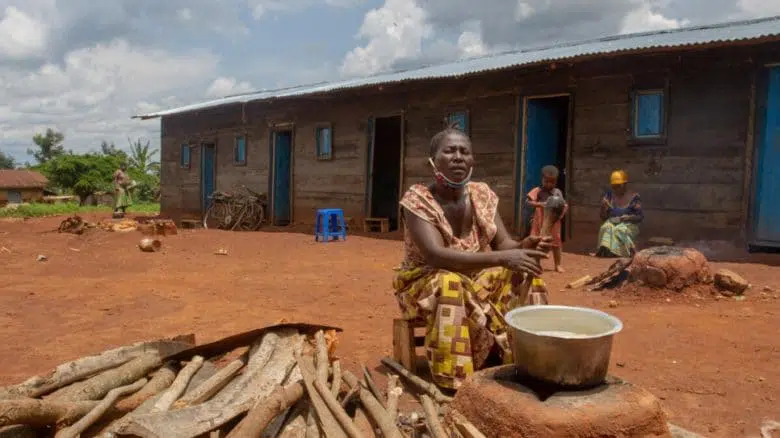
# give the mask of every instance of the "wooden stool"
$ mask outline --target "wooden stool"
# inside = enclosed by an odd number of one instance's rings
[[[374,228],[378,226],[380,230],[380,232],[385,233],[389,232],[389,218],[364,218],[364,224],[363,228],[364,232],[368,232],[373,230]]]
[[[187,228],[191,229],[200,228],[202,224],[202,221],[195,219],[181,219],[180,223],[181,223],[182,228]]]
[[[420,328],[426,328],[426,321],[418,317],[417,319],[393,319],[393,345],[394,359],[401,364],[408,370],[415,374],[417,357],[416,348],[424,345],[425,339],[425,335],[419,336],[415,335],[415,329]]]

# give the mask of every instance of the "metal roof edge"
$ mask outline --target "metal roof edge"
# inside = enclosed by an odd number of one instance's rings
[[[438,64],[432,64],[404,70],[388,71],[362,77],[356,77],[328,82],[297,85],[274,89],[266,89],[234,95],[145,114],[133,115],[132,119],[148,120],[165,116],[238,103],[327,93],[350,89],[356,89],[368,86],[413,81],[429,80],[472,75],[493,71],[532,65],[559,60],[575,59],[590,56],[610,56],[632,51],[649,51],[684,46],[697,46],[712,43],[733,43],[753,40],[780,35],[780,15],[774,16],[704,25],[626,34],[611,35],[592,39],[567,42],[516,50],[510,50],[467,59]],[[630,40],[654,36],[662,36],[712,30],[738,28],[742,26],[750,26],[775,21],[779,21],[776,31],[744,37],[727,37],[703,39],[699,42],[686,42],[649,45],[626,49],[617,48],[588,52],[567,56],[553,56],[530,62],[509,62],[498,66],[465,71],[464,66],[482,61],[504,58],[515,58],[524,54],[528,55],[576,47]],[[445,73],[447,67],[460,67]],[[295,94],[295,89],[304,91]],[[430,70],[439,71],[426,74]]]

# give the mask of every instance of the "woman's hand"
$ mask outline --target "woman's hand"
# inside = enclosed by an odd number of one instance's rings
[[[520,272],[536,276],[542,275],[542,268],[539,260],[548,257],[546,253],[534,250],[518,249],[505,251],[505,255],[503,256],[502,265],[508,269],[516,272]]]
[[[533,236],[529,236],[522,240],[521,245],[523,249],[531,249],[541,251],[548,251],[552,248],[551,244],[552,240],[552,237]]]

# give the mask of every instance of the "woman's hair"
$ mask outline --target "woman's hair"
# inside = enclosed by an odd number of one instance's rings
[[[434,135],[431,140],[430,147],[430,157],[433,159],[438,152],[440,147],[443,140],[450,135],[458,135],[463,136],[466,140],[470,142],[470,138],[462,131],[457,128],[458,123],[456,122],[448,123],[445,118],[445,128],[441,131]]]
[[[547,165],[542,168],[541,173],[542,171],[542,176],[553,178],[558,178],[560,173],[558,168],[556,166],[552,165]]]

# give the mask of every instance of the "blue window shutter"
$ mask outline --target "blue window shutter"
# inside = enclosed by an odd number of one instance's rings
[[[328,127],[321,127],[317,129],[317,139],[316,143],[317,147],[317,159],[327,159],[331,158],[332,150],[332,140],[331,129]]]
[[[464,132],[468,132],[468,121],[467,112],[464,111],[462,112],[451,113],[448,117],[448,122],[451,124],[456,124],[456,128]]]
[[[190,146],[186,144],[181,145],[180,162],[180,166],[183,167],[190,167]]]
[[[246,139],[243,135],[239,137],[236,137],[235,149],[234,154],[234,161],[241,164],[245,163],[246,159]]]
[[[636,95],[635,114],[635,137],[648,137],[659,136],[663,134],[663,128],[664,110],[663,105],[664,101],[662,92],[657,92],[653,93],[639,93]]]

